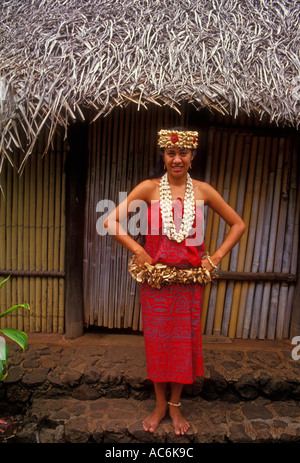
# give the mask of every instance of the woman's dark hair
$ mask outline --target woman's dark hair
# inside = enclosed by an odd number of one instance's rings
[[[159,178],[165,173],[164,164],[164,149],[159,147],[158,152],[157,161],[155,166],[151,173],[150,174],[149,178],[153,179],[155,178]],[[178,126],[180,127],[173,127],[166,129],[168,130],[172,130],[185,131],[190,130],[185,127]],[[192,154],[193,158],[196,155],[197,151],[196,149],[192,150]]]

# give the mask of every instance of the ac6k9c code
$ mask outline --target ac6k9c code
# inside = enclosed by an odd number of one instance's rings
[[[182,458],[184,457],[193,458],[193,448],[185,448],[181,447],[177,448],[168,448],[170,447],[165,448],[161,447],[156,449],[152,448],[149,453],[148,457],[169,458],[175,458],[177,457]]]

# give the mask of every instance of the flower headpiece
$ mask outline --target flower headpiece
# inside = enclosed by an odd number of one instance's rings
[[[161,148],[181,148],[196,149],[198,145],[198,132],[194,131],[188,131],[168,130],[163,129],[158,132],[159,139],[158,140],[158,146]]]

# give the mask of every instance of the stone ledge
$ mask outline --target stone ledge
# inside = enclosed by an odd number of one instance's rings
[[[64,398],[55,400],[45,399],[34,400],[24,419],[22,427],[17,433],[13,442],[68,443],[87,443],[92,442],[111,443],[115,442],[122,443],[221,443],[233,442],[246,443],[260,442],[264,443],[277,442],[300,442],[300,403],[295,401],[281,402],[274,402],[267,399],[260,398],[255,401],[232,403],[218,401],[210,402],[200,399],[191,400],[186,398],[182,402],[182,411],[192,426],[185,436],[179,437],[175,435],[170,418],[166,416],[154,435],[143,430],[141,421],[154,408],[154,400],[138,401],[131,399],[109,399],[103,398],[87,401],[82,401],[72,398]]]
[[[144,350],[132,346],[112,347],[91,346],[71,347],[31,345],[25,353],[12,344],[8,376],[0,385],[0,413],[2,403],[18,404],[22,409],[31,401],[38,398],[70,397],[82,400],[94,400],[101,397],[114,398],[130,398],[144,400],[153,396],[152,382],[147,379],[146,364]],[[259,350],[253,351],[231,350],[227,347],[222,350],[206,349],[204,353],[204,377],[197,379],[193,385],[185,385],[183,397],[200,397],[207,400],[220,399],[231,402],[243,400],[253,400],[259,397],[264,397],[274,400],[300,400],[300,361],[293,360],[288,351],[271,352]]]

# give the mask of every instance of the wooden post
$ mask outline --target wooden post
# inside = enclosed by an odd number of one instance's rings
[[[65,333],[67,338],[72,339],[83,335],[84,327],[83,271],[84,220],[85,204],[85,195],[88,153],[88,136],[87,125],[82,123],[75,123],[69,130],[68,138],[70,149],[67,155],[66,164],[66,237],[65,264]]]

